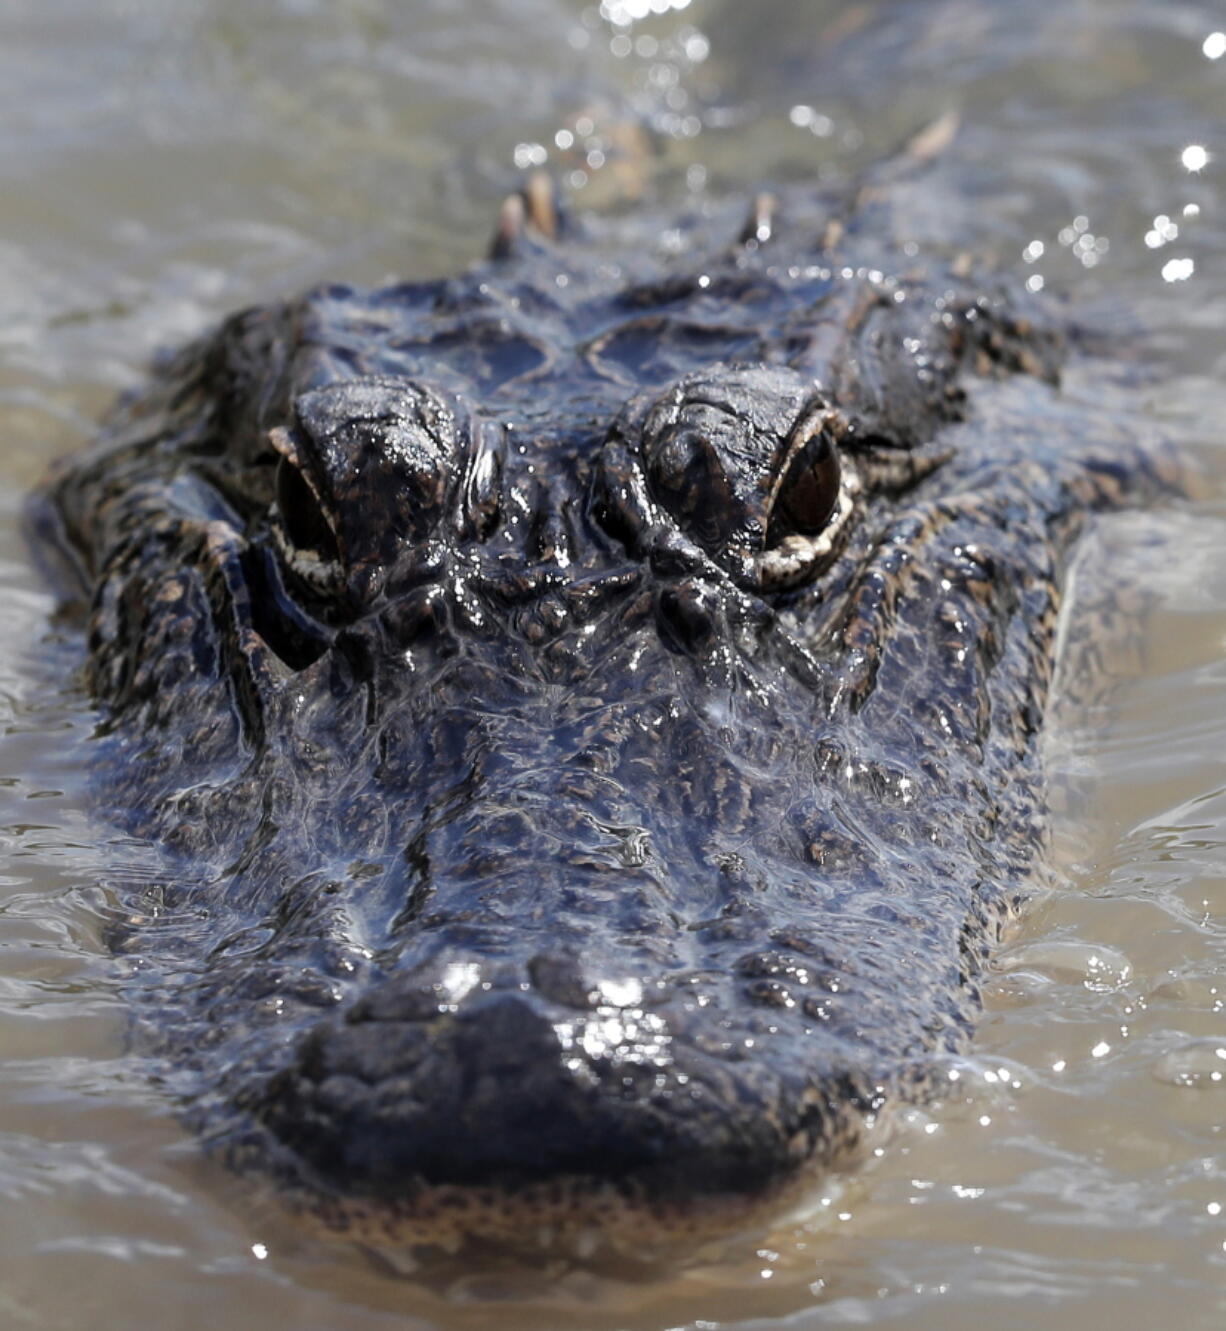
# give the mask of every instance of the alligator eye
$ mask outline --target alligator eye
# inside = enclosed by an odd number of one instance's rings
[[[728,542],[734,523],[740,516],[733,489],[716,445],[702,428],[674,427],[652,440],[648,455],[655,495],[684,526],[695,541],[710,553],[718,550]]]
[[[787,367],[765,365],[716,365],[678,381],[648,408],[640,426],[640,454],[651,495],[693,542],[742,584],[762,589],[791,587],[814,575],[836,558],[847,537],[860,485],[857,467],[841,465],[837,445],[846,428],[839,411],[820,395],[812,382]]]
[[[841,473],[825,410],[813,407],[813,385],[782,366],[718,366],[681,381],[651,409],[644,423],[642,451],[653,493],[701,547],[713,555],[736,548],[752,556],[790,535],[812,535],[821,531],[837,509]]]
[[[836,447],[823,427],[823,420],[819,415],[803,422],[797,431],[774,493],[769,519],[767,545],[774,545],[788,535],[816,535],[826,528],[838,506],[841,482],[841,468]]]
[[[285,534],[296,553],[313,556],[321,562],[330,565],[339,564],[341,556],[336,537],[317,498],[297,467],[286,458],[281,458],[276,473],[276,501]]]

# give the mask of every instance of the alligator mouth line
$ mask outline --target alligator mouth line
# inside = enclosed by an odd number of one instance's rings
[[[263,1177],[268,1204],[307,1233],[330,1242],[339,1238],[382,1252],[459,1253],[480,1242],[506,1252],[544,1251],[588,1262],[610,1255],[656,1265],[672,1251],[685,1253],[701,1243],[753,1229],[802,1202],[817,1180],[856,1166],[889,1139],[889,1129],[868,1123],[861,1138],[823,1170],[803,1169],[761,1195],[729,1194],[705,1196],[700,1203],[653,1200],[630,1182],[615,1184],[598,1176],[572,1175],[512,1190],[496,1185],[484,1187],[418,1183],[399,1200],[361,1198],[338,1193],[321,1180],[310,1179],[297,1161],[283,1176],[263,1151],[252,1155],[240,1147],[215,1153],[234,1171]]]

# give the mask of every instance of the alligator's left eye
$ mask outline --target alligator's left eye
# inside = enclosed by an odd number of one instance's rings
[[[854,472],[844,474],[835,440],[840,418],[816,396],[812,382],[781,366],[717,366],[682,380],[650,409],[642,424],[640,451],[651,493],[693,540],[741,581],[762,588],[791,585],[828,563],[839,548],[851,514],[856,486]]]
[[[837,448],[826,426],[824,413],[813,413],[801,421],[793,435],[770,503],[766,545],[775,545],[789,535],[812,536],[824,531],[838,507],[841,487],[841,468]]]

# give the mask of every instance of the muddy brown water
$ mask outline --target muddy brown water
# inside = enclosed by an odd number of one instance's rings
[[[1111,0],[868,0],[844,5],[811,0],[609,0],[602,6],[553,0],[7,0],[0,14],[0,1115],[0,1328],[493,1328],[767,1328],[905,1324],[910,1328],[1208,1328],[1226,1325],[1226,264],[1226,11],[1220,3]],[[649,1272],[466,1259],[413,1272],[388,1256],[303,1239],[258,1199],[205,1164],[124,1042],[123,980],[97,938],[109,891],[153,871],[148,849],[120,838],[92,813],[80,771],[93,719],[70,673],[81,644],[52,623],[53,604],[29,566],[19,531],[21,496],[51,458],[88,440],[91,420],[158,347],[179,341],[231,308],[321,279],[445,273],[479,254],[517,164],[545,161],[564,176],[580,206],[625,208],[628,196],[680,203],[850,170],[951,106],[966,128],[917,208],[916,229],[937,244],[971,243],[1136,348],[1144,424],[1180,441],[1206,474],[1196,503],[1104,524],[1086,551],[1083,580],[1114,576],[1151,606],[1137,663],[1126,662],[1112,708],[1061,710],[1049,738],[1052,764],[1069,806],[1058,835],[1057,880],[1000,958],[985,1022],[961,1073],[965,1097],[912,1120],[853,1178],[815,1183],[791,1214]],[[1112,392],[1100,377],[1073,378],[1069,391]]]

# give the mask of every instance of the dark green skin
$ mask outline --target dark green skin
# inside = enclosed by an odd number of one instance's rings
[[[60,466],[31,506],[37,539],[88,606],[88,679],[104,718],[96,749],[108,807],[127,828],[166,847],[165,883],[129,900],[113,946],[134,959],[139,1023],[191,1122],[235,1166],[272,1177],[289,1203],[335,1229],[421,1239],[467,1233],[514,1235],[531,1219],[576,1226],[673,1225],[769,1197],[807,1166],[837,1164],[883,1107],[925,1095],[942,1060],[967,1045],[992,948],[1040,869],[1046,841],[1039,738],[1051,674],[1061,575],[1088,516],[1168,489],[1170,464],[1144,447],[1127,421],[1060,397],[1061,337],[999,284],[912,252],[884,175],[857,189],[788,199],[738,243],[724,215],[683,228],[679,256],[660,257],[646,223],[622,244],[503,235],[500,257],[450,281],[323,289],[239,314],[168,362],[107,421],[95,449]]]

